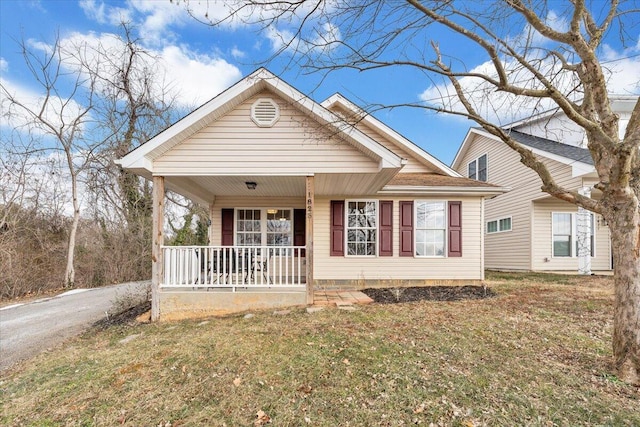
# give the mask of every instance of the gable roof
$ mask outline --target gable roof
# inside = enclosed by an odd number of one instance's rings
[[[411,154],[420,162],[435,169],[441,173],[449,176],[460,177],[460,174],[427,152],[423,149],[394,130],[349,100],[340,93],[335,93],[320,104],[328,109],[334,106],[339,106],[354,113],[353,114],[362,122],[368,125],[377,132],[390,140],[399,147],[404,149]]]
[[[527,134],[512,129],[507,132],[519,143],[535,149],[567,158],[573,160],[591,165],[594,165],[591,153],[586,149],[574,146],[553,141],[548,139]]]
[[[581,148],[564,144],[543,138],[534,136],[510,129],[505,129],[505,131],[510,133],[517,142],[527,147],[535,154],[561,163],[570,166],[572,171],[572,176],[581,176],[590,173],[594,171],[593,160],[588,150]],[[453,168],[459,167],[458,163],[464,156],[475,136],[483,136],[498,142],[503,143],[500,139],[481,128],[477,127],[469,128],[469,130],[457,152],[452,163]],[[505,149],[509,149],[505,144]]]
[[[123,167],[141,175],[149,177],[153,172],[153,161],[176,145],[193,135],[227,113],[247,99],[263,91],[268,90],[288,101],[320,123],[333,129],[336,135],[369,157],[379,162],[382,169],[392,168],[399,169],[405,161],[399,156],[352,126],[349,126],[338,116],[300,92],[264,68],[260,68],[152,138],[127,154],[116,162]]]

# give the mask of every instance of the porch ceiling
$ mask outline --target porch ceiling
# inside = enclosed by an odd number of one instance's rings
[[[201,204],[208,204],[218,196],[243,197],[304,197],[305,191],[305,176],[298,176],[230,175],[225,176],[165,176],[165,183],[167,188]],[[384,171],[376,173],[315,174],[315,194],[319,196],[335,195],[346,196],[363,196],[375,194],[392,178],[396,171]],[[256,182],[256,187],[253,191],[247,188],[246,182]]]

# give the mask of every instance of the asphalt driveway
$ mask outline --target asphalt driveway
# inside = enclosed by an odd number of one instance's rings
[[[78,335],[98,320],[143,302],[147,299],[150,281],[141,281],[99,288],[73,290],[51,298],[46,298],[23,304],[17,304],[0,308],[0,372],[7,370],[17,362],[28,358],[44,350],[60,344],[69,338]]]

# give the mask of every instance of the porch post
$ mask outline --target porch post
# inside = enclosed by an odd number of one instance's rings
[[[161,247],[164,242],[163,226],[164,222],[164,200],[165,192],[163,176],[153,176],[153,181],[152,204],[153,202],[152,217],[152,298],[151,321],[158,321],[160,316],[159,297],[159,286],[163,279],[163,265],[164,267],[163,255]]]
[[[314,176],[306,176],[306,231],[306,278],[307,304],[313,304],[314,300],[314,271],[314,256],[313,233],[314,211],[315,196],[314,181]]]

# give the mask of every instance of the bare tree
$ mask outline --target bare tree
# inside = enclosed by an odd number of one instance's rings
[[[33,133],[44,135],[39,150],[53,157],[59,156],[64,163],[70,184],[70,191],[72,206],[72,221],[68,229],[67,260],[64,281],[64,286],[73,287],[75,280],[75,272],[74,257],[77,231],[81,213],[80,192],[80,175],[87,167],[94,151],[100,145],[88,137],[93,120],[91,113],[94,107],[96,78],[65,68],[64,59],[66,55],[57,37],[53,44],[44,48],[36,48],[23,41],[20,45],[25,62],[34,80],[38,83],[40,92],[37,99],[24,95],[18,95],[1,83],[0,89],[7,103],[7,114],[13,115],[17,127]]]
[[[422,108],[469,118],[517,152],[523,164],[537,172],[542,182],[542,190],[555,197],[602,215],[610,226],[615,267],[615,302],[613,348],[617,376],[627,382],[640,385],[640,103],[636,103],[624,135],[619,137],[619,118],[612,109],[609,96],[607,70],[599,58],[605,36],[615,31],[621,42],[636,45],[639,14],[634,2],[574,0],[566,3],[526,0],[506,0],[491,2],[409,0],[385,2],[375,0],[347,1],[289,1],[267,0],[239,1],[229,5],[225,17],[214,21],[212,10],[221,4],[210,0],[202,10],[201,3],[185,0],[186,8],[199,21],[218,26],[234,20],[259,25],[279,35],[278,53],[287,52],[309,71],[330,72],[343,67],[363,72],[391,68],[414,70],[428,82],[445,83],[450,90],[432,103],[410,101],[400,105]],[[596,188],[603,193],[597,201],[560,185],[545,165],[529,150],[518,144],[502,126],[496,111],[512,103],[530,107],[531,112],[554,107],[584,130],[599,179]],[[459,42],[472,46],[491,64],[483,69],[469,69],[464,58],[455,58],[456,46]],[[447,40],[440,46],[434,35]],[[466,84],[469,80],[476,81],[472,89]],[[513,33],[514,27],[522,31],[518,34]]]

